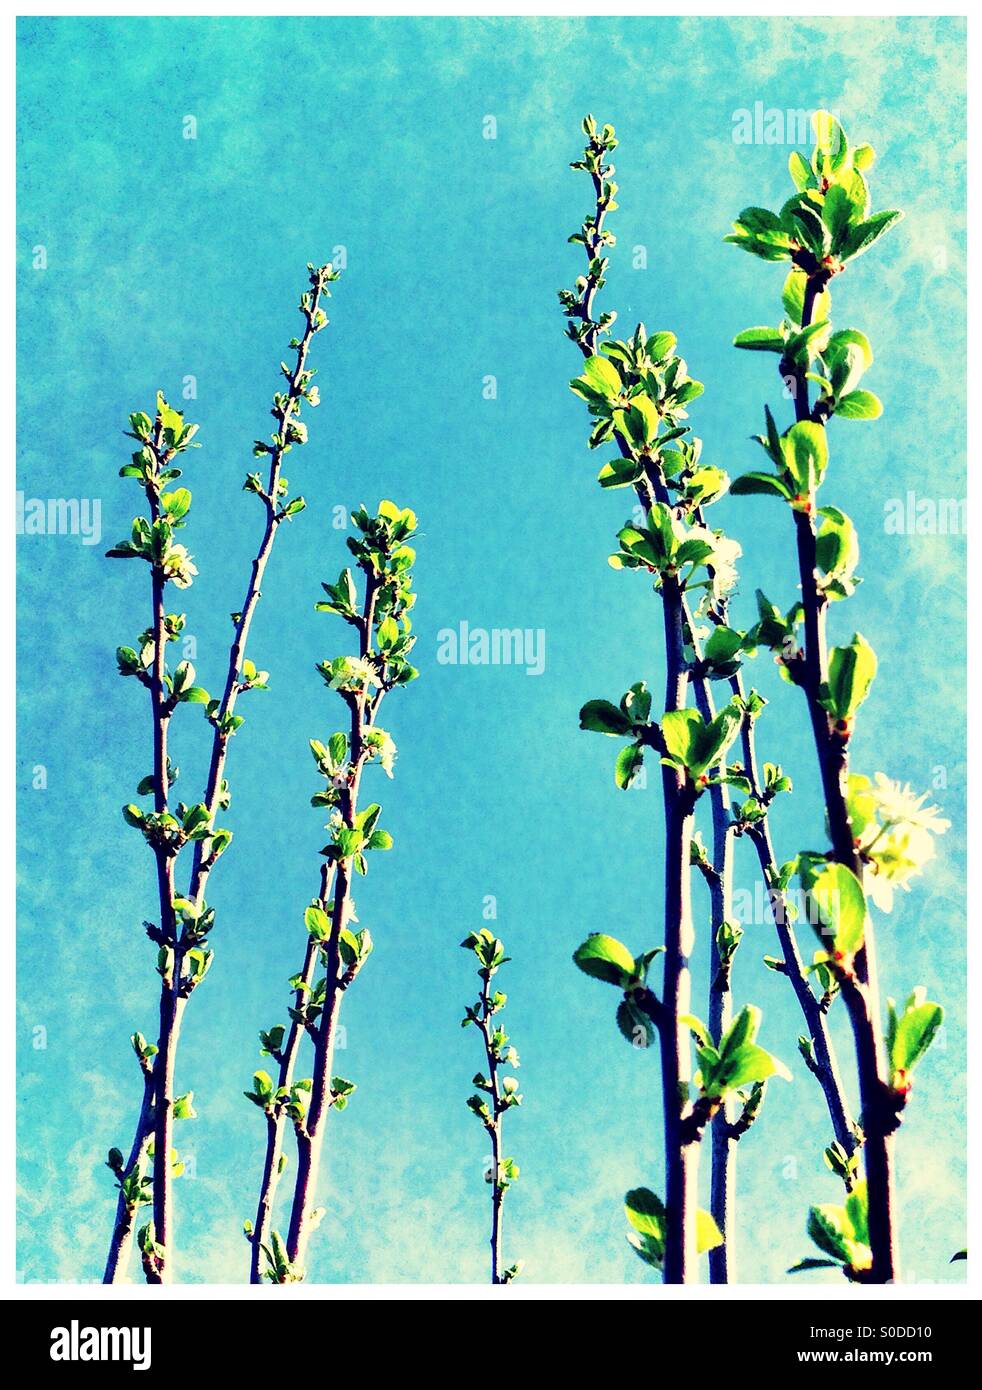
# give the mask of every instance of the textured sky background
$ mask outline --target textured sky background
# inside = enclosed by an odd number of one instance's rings
[[[783,272],[721,243],[738,209],[787,197],[787,146],[732,142],[736,109],[832,107],[854,139],[875,144],[874,206],[905,208],[908,218],[834,286],[834,320],[869,332],[877,358],[866,383],[886,401],[880,423],[834,423],[827,500],[849,511],[862,532],[864,586],[831,620],[836,641],[860,628],[877,648],[881,669],[855,741],[855,766],[931,788],[954,823],[928,876],[878,925],[884,992],[903,995],[920,982],[948,1008],[946,1032],[923,1064],[898,1148],[906,1277],[929,1283],[963,1278],[948,1257],[964,1243],[964,537],[885,534],[888,499],[964,497],[964,26],[960,20],[73,20],[19,21],[19,488],[30,496],[102,499],[102,544],[61,536],[19,539],[19,936],[20,1278],[33,1281],[99,1278],[114,1206],[105,1150],[129,1145],[140,1084],[126,1035],[154,1029],[157,978],[140,919],[156,915],[150,854],[118,813],[151,763],[147,698],[114,674],[113,649],[146,625],[146,572],[101,558],[135,514],[136,490],[115,475],[127,458],[126,415],[195,375],[202,450],[187,457],[194,507],[186,537],[202,573],[184,597],[200,681],[215,689],[261,521],[259,504],[239,491],[291,335],[306,264],[346,247],[349,264],[314,352],[324,401],[288,471],[310,508],[277,542],[251,647],[272,688],[242,700],[247,723],[231,750],[233,847],[213,878],[215,966],[188,1009],[177,1082],[194,1090],[200,1119],[177,1128],[193,1177],[178,1184],[179,1278],[239,1282],[248,1272],[241,1220],[254,1214],[263,1125],[241,1093],[259,1062],[256,1030],[282,1020],[324,839],[307,739],[336,728],[340,702],[325,692],[313,664],[346,649],[347,629],[311,606],[346,554],[332,508],[390,497],[419,511],[418,683],[392,698],[385,721],[402,749],[394,784],[371,774],[397,847],[376,861],[357,901],[377,951],[345,1003],[347,1045],[336,1066],[360,1085],[350,1109],[330,1121],[323,1179],[329,1214],[311,1246],[310,1276],[323,1281],[477,1281],[486,1277],[485,1136],[464,1107],[479,1039],[457,1025],[473,976],[459,944],[492,894],[513,962],[502,975],[527,1103],[508,1126],[523,1178],[508,1198],[505,1251],[535,1282],[649,1280],[625,1241],[621,1194],[639,1182],[661,1187],[658,1061],[628,1048],[614,1027],[614,993],[577,973],[569,956],[588,930],[608,929],[639,949],[660,940],[659,792],[614,790],[614,742],[576,731],[580,704],[660,677],[660,615],[646,583],[605,564],[626,496],[597,489],[581,405],[565,387],[578,365],[554,296],[580,269],[567,237],[588,207],[587,180],[569,171],[585,110],[617,125],[621,209],[611,221],[619,242],[604,299],[624,327],[672,328],[706,393],[692,413],[708,459],[735,474],[760,463],[749,438],[776,397],[772,360],[730,348],[735,331],[777,319]],[[820,1157],[829,1126],[819,1090],[796,1056],[799,1017],[788,985],[759,963],[775,942],[768,921],[749,928],[736,963],[736,996],[764,1007],[763,1042],[793,1066],[738,1153],[740,1279],[775,1283],[808,1248],[803,1221],[810,1201],[839,1199]],[[748,674],[772,698],[758,740],[795,778],[796,794],[774,817],[779,857],[825,842],[801,700],[763,659]],[[748,550],[734,619],[749,624],[756,584],[787,607],[796,595],[788,516],[765,499],[730,499],[712,513]],[[545,629],[546,671],[436,665],[437,632],[459,624]],[[192,709],[171,730],[186,799],[204,776],[208,726]],[[740,845],[737,883],[753,889],[755,862]],[[847,1074],[852,1052],[838,1015],[833,1023]],[[704,931],[694,999],[704,1013]],[[647,247],[647,270],[632,270],[633,247]]]

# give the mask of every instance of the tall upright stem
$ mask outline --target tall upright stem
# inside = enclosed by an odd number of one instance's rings
[[[662,1002],[665,1016],[660,1030],[666,1173],[666,1227],[664,1283],[694,1283],[697,1277],[695,1225],[698,1172],[698,1141],[686,1141],[681,1119],[688,1104],[688,1085],[691,1075],[689,1034],[680,1017],[690,1012],[691,994],[689,963],[694,937],[691,907],[691,843],[694,819],[693,800],[678,771],[667,766],[663,768],[663,786],[666,816],[665,853],[665,945]],[[688,675],[685,661],[682,595],[677,581],[666,576],[662,588],[666,657],[666,712],[684,707]]]
[[[501,1267],[501,1240],[504,1190],[501,1184],[502,1134],[503,1113],[498,1075],[498,1061],[491,1037],[490,977],[486,975],[482,982],[481,1002],[482,1014],[479,1025],[484,1042],[488,1067],[489,1092],[492,1116],[489,1132],[491,1145],[491,1173],[492,1215],[490,1239],[491,1271],[491,1284],[504,1283]]]
[[[872,1256],[871,1283],[895,1282],[899,1277],[893,1207],[893,1168],[892,1135],[896,1122],[889,1103],[877,981],[874,929],[870,916],[866,919],[863,946],[855,957],[854,970],[841,984],[854,1038],[865,1139],[864,1159],[867,1182],[869,1233]],[[834,857],[862,880],[862,868],[854,846],[847,805],[848,755],[845,743],[833,737],[827,714],[819,702],[821,687],[829,675],[825,630],[825,596],[819,591],[814,506],[807,513],[795,512],[797,554],[805,624],[805,669],[802,686],[806,696],[824,793]],[[803,368],[795,371],[795,411],[798,422],[811,418],[808,384]],[[811,324],[816,296],[825,285],[811,276],[807,279],[803,305],[802,328]]]
[[[153,1219],[156,1250],[143,1264],[148,1283],[169,1282],[173,1273],[172,1144],[174,1075],[181,1023],[190,989],[181,983],[187,944],[177,934],[174,904],[174,853],[155,846],[162,935],[174,952],[170,981],[162,980],[159,1002],[159,1032],[153,1065],[152,1109],[144,1098],[130,1151],[130,1168],[146,1153],[151,1132],[153,1136]],[[224,724],[235,708],[250,624],[261,593],[261,583],[277,531],[285,516],[278,503],[281,466],[287,447],[287,430],[302,397],[301,382],[312,337],[327,323],[320,313],[320,301],[325,289],[324,272],[311,277],[312,290],[303,312],[306,320],[285,398],[276,413],[280,443],[271,448],[266,496],[266,524],[252,567],[246,595],[230,649],[224,689],[215,718],[211,755],[204,799],[211,825],[221,803],[230,734]],[[157,565],[152,567],[152,593],[154,653],[150,682],[154,735],[154,805],[157,812],[167,809],[167,731],[171,710],[164,691],[165,653],[165,581]],[[126,1279],[133,1234],[133,1220],[121,1220],[125,1203],[119,1200],[103,1282],[116,1283]],[[203,907],[206,884],[215,861],[207,839],[194,842],[188,898],[199,913]],[[159,485],[147,487],[152,522],[159,518]],[[153,445],[159,475],[162,443],[159,420]]]
[[[730,965],[721,956],[719,938],[722,925],[729,920],[732,895],[732,850],[734,829],[730,813],[729,794],[725,784],[715,783],[709,789],[713,836],[712,861],[706,873],[710,897],[710,976],[707,1017],[709,1032],[716,1046],[732,1021],[732,998]],[[732,1103],[726,1098],[711,1121],[711,1157],[710,1212],[723,1238],[722,1243],[709,1251],[710,1283],[721,1284],[733,1281],[735,1274],[735,1224],[732,1219],[735,1194],[737,1141],[731,1130]],[[703,676],[693,679],[697,707],[705,722],[711,722],[716,712],[709,681]],[[689,622],[690,638],[698,661],[699,644]]]
[[[778,887],[778,867],[770,832],[769,817],[766,813],[748,832],[757,855],[782,955],[783,972],[789,979],[802,1012],[813,1044],[814,1062],[811,1068],[823,1091],[836,1140],[850,1156],[857,1146],[857,1140],[824,1010],[809,984],[785,894]],[[752,719],[745,715],[741,731],[745,772],[750,782],[752,795],[763,805],[757,764],[755,732]],[[742,701],[744,697],[742,678],[738,672],[731,680],[731,689]]]
[[[250,1243],[250,1284],[262,1283],[262,1246],[268,1244],[271,1226],[273,1205],[281,1171],[286,1114],[284,1106],[279,1106],[267,1113],[267,1142],[255,1223]],[[297,1056],[304,1031],[300,1022],[293,1018],[280,1050],[276,1089],[288,1091],[293,1079]],[[319,952],[319,944],[315,938],[309,936],[295,996],[295,1009],[300,1010],[307,991],[312,984]],[[334,865],[322,865],[319,907],[327,911],[334,874]]]
[[[330,932],[325,952],[326,989],[324,1005],[315,1036],[315,1064],[309,1112],[305,1124],[298,1128],[298,1167],[286,1250],[290,1264],[302,1269],[311,1227],[311,1218],[327,1116],[333,1103],[331,1080],[338,1021],[344,985],[339,941],[350,914],[352,859],[346,858],[337,862]],[[372,699],[367,688],[348,698],[351,716],[349,742],[350,777],[340,793],[339,810],[345,824],[352,827],[357,810],[361,777],[368,754],[365,742],[365,728],[373,723],[385,692],[382,686]],[[378,592],[378,578],[368,571],[362,618],[359,626],[361,659],[366,660],[372,649],[375,609]]]

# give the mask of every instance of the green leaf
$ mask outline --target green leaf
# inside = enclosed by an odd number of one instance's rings
[[[615,413],[615,421],[631,443],[639,449],[650,448],[657,439],[660,419],[656,405],[646,396],[636,396],[632,400],[628,410]]]
[[[778,1076],[790,1081],[792,1076],[783,1063],[758,1045],[750,1043],[737,1048],[725,1058],[721,1058],[715,1081],[720,1090],[735,1090],[753,1083],[762,1082],[773,1076]]]
[[[701,715],[694,709],[688,708],[667,712],[660,723],[666,752],[686,767],[697,757],[700,734],[705,726]]]
[[[757,326],[744,330],[736,335],[733,340],[733,346],[747,350],[772,352],[780,354],[784,353],[785,343],[783,334],[777,329]]]
[[[784,436],[782,442],[784,464],[802,494],[808,495],[820,484],[828,464],[828,447],[824,427],[811,421],[801,421],[792,426]]]
[[[849,960],[860,948],[863,941],[866,912],[865,894],[858,878],[847,866],[835,863],[827,863],[808,881],[807,886],[815,911],[809,914],[824,941],[831,942],[830,951],[838,960]]]
[[[845,1210],[851,1224],[854,1238],[858,1242],[865,1245],[869,1245],[868,1218],[868,1204],[867,1185],[864,1179],[855,1184],[854,1188],[847,1196],[845,1202]]]
[[[304,919],[308,932],[315,940],[326,941],[330,935],[331,923],[328,914],[320,907],[312,905],[305,910]]]
[[[836,184],[828,188],[822,205],[822,217],[831,235],[833,254],[841,247],[843,237],[851,221],[854,209],[846,190],[840,185]]]
[[[883,412],[882,402],[874,393],[867,390],[856,390],[841,398],[836,404],[834,415],[848,419],[865,420],[879,418]]]
[[[838,1269],[842,1267],[838,1260],[808,1257],[798,1262],[787,1270],[787,1274],[794,1274],[820,1268],[829,1268]]]
[[[829,657],[829,675],[827,685],[822,697],[822,703],[835,720],[851,720],[866,698],[877,670],[877,660],[874,650],[860,633],[856,633],[848,646],[834,648]]]
[[[608,358],[594,354],[585,361],[582,377],[570,383],[572,389],[588,399],[593,395],[608,400],[616,397],[620,394],[622,386],[620,375]]]
[[[891,1046],[891,1061],[894,1071],[910,1072],[926,1053],[943,1022],[944,1010],[936,1003],[927,1001],[912,1007],[908,1007],[898,1020]]]
[[[905,215],[900,211],[890,210],[877,213],[868,219],[852,227],[844,239],[840,252],[841,259],[845,261],[853,259],[862,254],[892,226]]]
[[[631,785],[635,777],[643,764],[643,750],[638,744],[629,744],[618,753],[615,763],[614,778],[617,787],[626,791]]]
[[[794,150],[789,157],[789,171],[797,189],[802,192],[814,183],[814,177],[808,161],[798,152]]]
[[[593,731],[614,736],[622,736],[630,733],[633,727],[632,722],[624,713],[610,702],[603,700],[593,700],[586,703],[580,711],[580,726],[582,730]]]
[[[852,1228],[844,1208],[829,1204],[812,1206],[807,1219],[807,1232],[817,1246],[839,1263],[849,1263],[851,1258],[850,1241],[853,1235]]]
[[[582,971],[592,977],[624,989],[635,975],[635,958],[619,940],[602,933],[592,933],[574,953],[573,960]]]
[[[666,1215],[664,1205],[659,1197],[648,1188],[637,1188],[627,1192],[625,1196],[625,1212],[632,1227],[640,1235],[648,1237],[663,1245],[665,1237]]]
[[[163,492],[160,497],[160,504],[163,511],[171,522],[180,521],[187,513],[190,507],[192,498],[189,490],[185,488],[179,488],[172,492]]]
[[[732,482],[729,490],[731,495],[776,495],[787,501],[791,500],[792,495],[791,490],[783,480],[773,475],[760,472],[752,472],[738,477]]]
[[[703,652],[704,658],[711,663],[725,663],[731,661],[740,650],[743,644],[743,634],[723,624],[715,627],[704,645]]]
[[[598,474],[597,480],[601,487],[611,489],[631,485],[640,478],[642,471],[641,465],[637,460],[630,458],[626,459],[618,457],[611,460],[603,466]]]
[[[193,1090],[174,1099],[172,1113],[175,1120],[191,1119],[196,1118],[196,1112],[193,1105]]]
[[[695,1215],[696,1243],[697,1253],[701,1254],[720,1246],[724,1243],[724,1238],[711,1214],[703,1209],[697,1209]]]
[[[681,1014],[678,1021],[691,1031],[703,1048],[708,1048],[713,1045],[707,1027],[693,1014]]]
[[[822,519],[816,535],[816,559],[826,579],[843,575],[851,576],[859,558],[859,545],[855,528],[850,518],[834,507],[826,507],[819,510],[819,515]]]
[[[639,1009],[629,997],[625,997],[618,1005],[616,1012],[616,1021],[620,1032],[631,1045],[646,1048],[651,1047],[655,1040],[655,1029],[650,1017]]]

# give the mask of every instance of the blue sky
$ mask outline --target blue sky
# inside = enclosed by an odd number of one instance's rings
[[[114,1201],[104,1153],[130,1141],[140,1079],[126,1037],[153,1028],[157,979],[140,920],[154,915],[151,859],[118,812],[151,764],[146,698],[115,676],[114,649],[146,625],[146,575],[102,556],[129,528],[136,493],[115,474],[127,459],[126,416],[195,376],[201,445],[186,473],[195,501],[187,537],[201,574],[183,598],[201,683],[215,687],[260,522],[258,503],[239,491],[291,335],[306,263],[345,248],[348,266],[315,351],[323,402],[288,474],[309,510],[278,540],[250,648],[272,688],[249,698],[231,761],[233,847],[213,878],[215,966],[188,1009],[177,1082],[194,1090],[200,1118],[177,1131],[194,1176],[178,1185],[179,1278],[239,1282],[248,1270],[241,1220],[255,1211],[263,1122],[241,1093],[259,1062],[257,1031],[285,1018],[285,979],[298,967],[323,836],[307,739],[332,732],[339,712],[313,665],[346,649],[347,630],[312,607],[346,553],[333,509],[391,497],[418,510],[418,683],[391,698],[386,721],[401,749],[394,783],[373,777],[396,848],[377,860],[356,901],[377,951],[345,1003],[346,1047],[337,1066],[360,1090],[329,1128],[323,1179],[329,1214],[311,1244],[310,1277],[325,1281],[479,1281],[486,1277],[485,1137],[465,1108],[478,1038],[457,1025],[473,976],[458,943],[495,897],[498,929],[514,958],[503,976],[526,1100],[507,1137],[523,1176],[507,1199],[505,1251],[536,1282],[649,1280],[624,1238],[623,1191],[661,1183],[658,1061],[628,1048],[613,1025],[613,993],[576,972],[569,955],[589,930],[607,929],[639,949],[660,940],[659,792],[613,788],[614,742],[577,732],[579,705],[661,677],[659,613],[646,583],[605,564],[626,503],[596,487],[582,409],[565,385],[578,368],[554,295],[580,268],[565,240],[587,209],[585,180],[569,171],[585,110],[618,126],[618,246],[604,299],[624,327],[672,328],[706,393],[691,413],[708,460],[735,474],[753,465],[764,399],[779,405],[768,360],[729,347],[734,332],[777,317],[782,273],[721,242],[739,208],[787,197],[787,146],[733,143],[733,112],[755,106],[837,110],[852,138],[875,144],[874,206],[905,208],[907,219],[835,285],[835,322],[867,331],[877,357],[867,381],[887,406],[877,424],[836,424],[827,496],[859,525],[865,582],[832,627],[838,641],[859,627],[878,650],[881,669],[854,743],[856,766],[931,789],[953,823],[934,865],[879,927],[883,991],[903,995],[920,982],[948,1008],[944,1039],[923,1064],[898,1146],[904,1265],[912,1280],[961,1280],[948,1256],[964,1243],[964,536],[886,534],[889,499],[964,497],[964,26],[960,20],[221,20],[72,18],[19,20],[19,488],[27,497],[100,499],[102,544],[67,535],[19,537],[19,1278],[84,1281],[100,1277]],[[776,1082],[738,1157],[740,1280],[774,1282],[807,1250],[806,1207],[838,1193],[820,1158],[828,1126],[819,1091],[796,1057],[799,1018],[788,985],[760,965],[774,938],[767,922],[749,928],[736,963],[736,995],[763,1006],[762,1041],[792,1066],[793,1084]],[[758,738],[796,782],[774,825],[780,858],[825,843],[812,754],[798,698],[761,659],[748,675],[772,699]],[[796,584],[787,518],[765,499],[725,499],[713,514],[745,547],[735,619],[749,625],[756,585],[788,607]],[[545,671],[437,664],[438,632],[461,623],[545,630]],[[185,796],[204,778],[207,726],[192,710],[172,730]],[[737,884],[753,889],[755,864],[741,846]],[[852,1052],[836,1017],[842,1061]]]

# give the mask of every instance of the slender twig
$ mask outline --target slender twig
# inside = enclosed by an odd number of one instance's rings
[[[313,1205],[328,1113],[345,1105],[353,1084],[332,1075],[342,999],[373,947],[367,929],[353,934],[352,874],[367,872],[366,852],[391,847],[391,836],[375,827],[380,809],[376,804],[359,811],[359,793],[365,764],[377,758],[390,775],[395,746],[376,721],[385,693],[413,679],[417,673],[406,658],[413,646],[408,613],[415,599],[411,589],[412,550],[407,546],[417,526],[414,514],[383,501],[375,518],[360,508],[351,517],[363,538],[347,542],[366,578],[362,606],[356,610],[354,580],[345,570],[336,586],[323,585],[331,600],[316,607],[341,615],[358,633],[358,655],[319,664],[324,681],[341,697],[349,713],[349,732],[334,734],[327,746],[312,739],[311,750],[328,787],[313,797],[314,805],[334,807],[328,826],[332,836],[321,873],[320,896],[304,915],[309,933],[302,970],[295,980],[294,1028],[277,1044],[266,1043],[279,1062],[278,1085],[263,1073],[256,1073],[257,1090],[247,1095],[266,1112],[267,1140],[256,1222],[246,1233],[252,1245],[250,1280],[283,1283],[304,1279],[307,1244],[321,1213]],[[297,1164],[286,1243],[272,1227],[273,1200],[283,1160],[282,1141],[285,1115],[292,1119],[297,1146]],[[301,1083],[293,1082],[293,1071],[303,1033],[311,1039],[314,1053],[313,1077]],[[311,990],[318,959],[324,964],[324,978]]]
[[[263,1273],[262,1250],[269,1242],[274,1201],[283,1166],[283,1138],[287,1121],[286,1105],[268,1109],[266,1116],[267,1142],[254,1230],[251,1235],[250,1284],[262,1283]],[[294,1015],[278,1051],[277,1089],[282,1092],[289,1092],[304,1031],[299,1015],[312,984],[319,953],[318,940],[309,935],[301,969],[295,977]],[[329,909],[331,889],[334,876],[334,864],[326,863],[322,866],[320,893],[317,905],[326,913]]]
[[[838,1064],[825,1013],[809,983],[798,945],[789,905],[785,895],[779,886],[780,876],[773,849],[766,803],[759,780],[754,723],[751,715],[745,714],[741,730],[744,766],[754,799],[765,808],[764,814],[746,829],[758,858],[782,955],[782,971],[789,979],[805,1020],[813,1047],[810,1067],[823,1091],[836,1140],[850,1157],[859,1144],[855,1123],[851,1117]],[[731,687],[737,697],[744,703],[744,689],[741,676],[738,672],[731,680]]]
[[[703,1127],[690,1123],[688,1093],[691,1070],[690,1037],[682,1018],[689,1013],[691,992],[689,962],[694,937],[691,906],[691,844],[694,821],[694,800],[679,768],[662,766],[662,782],[665,816],[664,964],[662,994],[657,1014],[661,1062],[665,1163],[665,1227],[663,1273],[665,1283],[686,1283],[697,1279],[696,1220],[698,1169],[698,1146]],[[599,337],[615,316],[594,320],[594,299],[606,272],[605,247],[613,243],[604,223],[617,187],[611,180],[613,166],[602,163],[609,145],[606,130],[599,134],[588,129],[589,141],[582,166],[590,174],[595,194],[595,213],[583,226],[581,238],[587,258],[587,273],[578,283],[579,297],[567,292],[560,298],[570,323],[569,335],[588,359],[597,353]],[[677,577],[665,574],[660,585],[666,658],[665,713],[685,707],[689,675],[684,653],[685,632],[682,585]],[[658,458],[649,451],[635,489],[643,512],[668,495]],[[629,445],[619,434],[615,439],[623,458],[633,457]]]
[[[492,1198],[492,1216],[490,1240],[491,1262],[491,1283],[496,1284],[503,1282],[501,1275],[501,1232],[504,1189],[501,1182],[502,1140],[503,1111],[499,1084],[497,1056],[491,1039],[490,1022],[492,1015],[489,993],[489,978],[482,981],[481,1001],[482,1011],[478,1026],[483,1037],[488,1068],[489,1092],[493,1117],[489,1129],[491,1148],[490,1182]]]
[[[462,1026],[475,1025],[482,1036],[487,1074],[477,1073],[472,1080],[479,1093],[469,1097],[468,1107],[481,1121],[489,1137],[491,1154],[487,1177],[491,1192],[490,1257],[491,1284],[510,1284],[522,1270],[521,1260],[503,1269],[501,1252],[504,1196],[519,1176],[519,1168],[512,1158],[504,1154],[504,1115],[523,1101],[515,1077],[502,1075],[502,1067],[519,1067],[518,1054],[498,1018],[505,1004],[505,994],[491,990],[491,982],[497,971],[508,959],[503,943],[488,928],[468,934],[460,946],[474,952],[479,964],[480,994],[475,1004],[466,1008]]]
[[[156,859],[161,923],[151,934],[168,956],[160,968],[161,980],[157,1050],[152,1063],[152,1097],[144,1097],[124,1178],[132,1173],[153,1144],[152,1226],[142,1236],[143,1268],[149,1283],[168,1282],[173,1276],[172,1146],[175,1065],[182,1021],[188,998],[203,974],[186,970],[189,953],[199,949],[204,938],[205,886],[219,854],[212,834],[195,838],[186,910],[180,930],[175,906],[174,861],[185,840],[168,835],[149,836]],[[268,484],[248,487],[259,494],[266,510],[266,525],[255,557],[243,608],[237,618],[222,698],[207,709],[213,728],[212,748],[203,806],[207,830],[214,830],[214,817],[227,800],[224,773],[230,740],[241,721],[234,713],[238,693],[250,686],[242,677],[248,631],[261,593],[261,583],[279,525],[304,507],[302,497],[286,503],[280,474],[284,453],[307,437],[296,421],[303,398],[315,402],[305,361],[313,336],[329,322],[320,302],[336,274],[330,265],[309,268],[311,291],[302,297],[300,308],[305,320],[303,336],[295,342],[296,356],[286,392],[276,396],[273,411],[277,426],[271,445],[257,444],[257,452],[269,455]],[[151,554],[153,667],[144,680],[150,687],[154,730],[154,815],[168,817],[168,785],[167,730],[178,695],[165,695],[165,644],[172,639],[164,604],[164,587],[169,575],[161,555]],[[163,418],[159,410],[152,435],[144,440],[153,461],[144,480],[152,529],[161,519],[162,466],[169,463],[176,449],[164,447]],[[121,1220],[121,1191],[104,1280],[117,1283],[126,1277],[134,1221]]]
[[[867,914],[862,948],[856,954],[853,971],[844,972],[841,985],[854,1037],[860,1091],[869,1212],[869,1241],[873,1261],[870,1282],[893,1282],[898,1278],[893,1208],[893,1173],[892,1136],[897,1124],[896,1103],[892,1100],[883,1047],[873,925]],[[846,799],[848,755],[846,740],[834,736],[826,711],[820,703],[821,690],[829,675],[825,626],[827,600],[818,587],[814,496],[807,510],[795,511],[796,542],[805,631],[804,673],[798,681],[806,697],[817,754],[835,861],[846,866],[862,883],[862,868],[853,839]],[[827,270],[807,275],[803,304],[802,329],[811,325],[816,297],[824,289],[829,277]],[[798,422],[812,419],[806,370],[800,365],[793,368],[795,414]],[[788,364],[781,362],[783,375]]]
[[[710,1035],[717,1047],[732,1021],[731,961],[721,950],[721,937],[730,918],[734,827],[730,812],[729,795],[725,783],[717,782],[709,790],[713,834],[711,863],[705,871],[710,897],[710,975],[707,1020]],[[735,1223],[732,1219],[735,1189],[736,1139],[732,1132],[732,1102],[726,1097],[713,1118],[711,1132],[711,1156],[710,1211],[723,1238],[722,1243],[709,1251],[710,1282],[722,1284],[733,1280],[735,1271]],[[693,680],[697,706],[708,724],[716,713],[709,682],[704,678]],[[697,660],[699,653],[693,632],[692,643]]]

